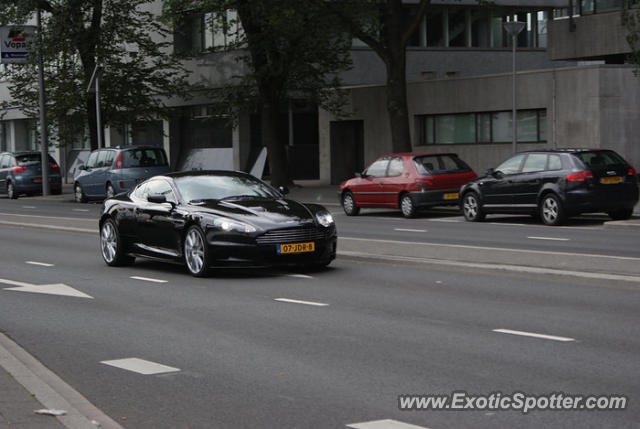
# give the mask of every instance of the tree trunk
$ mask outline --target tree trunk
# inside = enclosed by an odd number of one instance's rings
[[[279,129],[279,108],[277,103],[271,102],[264,102],[262,108],[262,140],[267,149],[269,167],[271,184],[275,187],[292,185],[292,182],[289,176],[288,161],[286,147],[282,138],[282,134]]]
[[[387,67],[387,84],[386,88],[387,98],[387,107],[391,130],[392,152],[409,152],[412,150],[407,101],[407,95],[405,65],[404,57],[402,60],[393,61]]]

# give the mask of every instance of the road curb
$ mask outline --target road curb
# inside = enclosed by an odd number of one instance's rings
[[[61,424],[70,429],[95,429],[99,427],[103,429],[123,429],[123,427],[109,417],[91,403],[83,396],[42,364],[25,350],[5,335],[0,333],[0,366],[4,369],[46,408],[51,409],[65,410],[67,415],[55,417]],[[98,422],[99,426],[91,422]]]
[[[604,222],[604,229],[608,229],[627,230],[640,231],[640,218],[624,221],[610,221]]]

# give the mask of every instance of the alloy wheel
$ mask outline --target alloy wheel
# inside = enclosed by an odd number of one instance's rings
[[[114,228],[111,222],[105,222],[102,227],[101,236],[101,246],[102,254],[106,262],[109,264],[113,263],[115,261],[118,243],[116,233]]]
[[[358,214],[360,209],[356,204],[352,194],[348,191],[343,194],[342,200],[342,205],[345,212],[348,216],[353,216]]]
[[[192,274],[199,274],[203,271],[203,267],[205,262],[205,256],[204,245],[202,237],[198,230],[193,227],[188,233],[185,239],[184,250],[185,261],[189,270]]]
[[[415,207],[411,198],[409,195],[405,195],[402,197],[401,204],[401,210],[403,215],[408,218],[413,217],[415,213]]]
[[[546,197],[543,203],[542,212],[544,221],[548,224],[552,224],[556,223],[559,215],[559,209],[557,201],[552,197]]]
[[[9,199],[15,199],[16,197],[14,185],[10,182],[9,182],[7,186],[7,194]]]
[[[466,218],[470,219],[474,219],[477,215],[478,211],[478,204],[475,196],[471,194],[466,196],[464,200],[463,207],[464,213]]]

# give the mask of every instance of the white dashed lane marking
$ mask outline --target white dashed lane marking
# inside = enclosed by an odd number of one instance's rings
[[[134,372],[145,375],[150,375],[174,372],[180,371],[181,369],[137,358],[126,358],[122,359],[102,361],[100,363],[125,370]]]
[[[166,280],[150,278],[137,276],[131,276],[130,278],[132,279],[150,282],[159,283],[167,283],[168,281]]]
[[[313,279],[313,277],[308,275],[302,274],[288,274],[289,277],[298,278],[309,279]]]
[[[563,342],[570,342],[575,341],[575,339],[567,337],[556,336],[529,332],[505,329],[494,329],[493,332],[522,336],[537,338],[541,339],[545,339]]]
[[[53,264],[48,263],[33,261],[25,261],[26,264],[34,265],[39,266],[48,267],[52,267],[55,265]]]
[[[298,300],[286,298],[276,298],[275,301],[289,303],[301,304],[306,305],[315,306],[319,306],[323,307],[324,306],[329,306],[329,304],[316,302]]]
[[[530,239],[539,240],[559,241],[570,241],[570,239],[566,238],[549,237],[533,236],[529,236],[526,238]]]
[[[427,230],[421,229],[414,229],[398,228],[394,228],[395,231],[406,232],[427,232]]]
[[[384,419],[386,420],[381,420],[365,422],[348,424],[347,427],[355,429],[428,429],[428,428],[398,421],[389,419]]]

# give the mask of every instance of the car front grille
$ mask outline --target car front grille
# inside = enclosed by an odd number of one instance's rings
[[[326,230],[315,227],[299,227],[295,228],[287,228],[268,231],[262,235],[256,238],[258,244],[262,245],[269,244],[275,244],[301,242],[321,240],[325,239],[327,237],[328,229]]]

